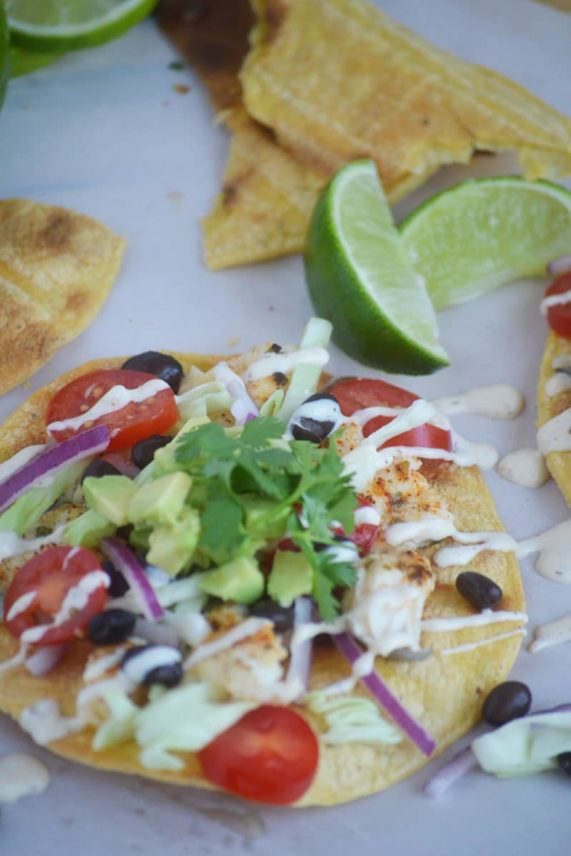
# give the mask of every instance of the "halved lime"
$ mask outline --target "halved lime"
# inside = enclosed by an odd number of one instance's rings
[[[399,227],[412,262],[425,279],[428,291],[437,309],[469,300],[520,277],[543,275],[548,262],[571,251],[571,192],[556,184],[545,181],[531,181],[516,176],[473,179],[466,181],[431,198],[408,216]]]
[[[7,24],[5,14],[1,0],[0,1],[0,109],[4,99],[7,84],[10,74],[10,56],[9,37]]]
[[[447,354],[438,342],[435,314],[423,282],[411,264],[400,235],[394,224],[373,160],[362,160],[350,163],[336,174],[321,194],[313,214],[308,234],[305,257],[306,282],[317,313],[333,323],[333,339],[347,354],[368,365],[399,373],[427,374],[449,364]]]
[[[54,51],[49,52],[29,51],[23,48],[12,46],[10,51],[11,57],[11,77],[18,77],[38,70],[52,63],[60,58],[63,54]]]
[[[26,48],[43,52],[62,51],[99,45],[119,36],[150,13],[158,0],[5,0],[12,40],[13,44]]]

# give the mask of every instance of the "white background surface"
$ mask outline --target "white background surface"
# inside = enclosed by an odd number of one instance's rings
[[[199,217],[207,212],[219,186],[227,145],[226,133],[214,125],[206,97],[192,73],[169,70],[174,54],[150,21],[116,43],[64,59],[48,70],[12,82],[0,121],[0,196],[22,196],[75,208],[99,218],[128,238],[128,250],[121,276],[95,323],[31,380],[30,388],[17,390],[0,400],[2,419],[37,387],[87,359],[163,347],[218,353],[228,351],[230,339],[238,350],[265,339],[295,343],[310,312],[299,257],[213,275],[201,263]],[[0,820],[0,853],[4,856],[168,854],[172,856],[231,853],[316,854],[411,854],[476,856],[487,853],[560,856],[571,851],[571,780],[555,774],[503,782],[479,773],[466,778],[437,803],[422,795],[420,788],[441,762],[437,760],[415,777],[383,794],[331,810],[279,810],[245,806],[231,799],[82,769],[38,749],[4,716],[0,720],[0,753],[30,750],[45,760],[54,778],[46,794],[4,808]],[[546,328],[538,312],[541,283],[518,283],[479,301],[439,315],[443,343],[452,356],[453,366],[431,377],[408,382],[417,391],[430,396],[449,394],[476,385],[501,381],[514,383],[526,392],[528,407],[516,422],[498,425],[475,416],[456,419],[457,428],[471,438],[495,443],[502,453],[534,443],[535,384]],[[385,0],[383,8],[420,33],[461,56],[506,72],[560,109],[571,114],[571,17],[524,0]],[[569,516],[565,504],[552,482],[535,492],[510,485],[492,473],[488,478],[507,528],[516,537],[530,536]],[[570,644],[531,656],[523,650],[513,674],[531,685],[536,709],[571,700],[571,648]],[[531,627],[571,611],[571,588],[541,579],[530,561],[523,564]],[[484,158],[475,170],[453,169],[429,184],[430,192],[476,171],[511,171],[510,162]],[[355,369],[351,362],[333,349],[332,371],[346,373]],[[172,89],[176,83],[190,83],[192,91],[183,96]]]

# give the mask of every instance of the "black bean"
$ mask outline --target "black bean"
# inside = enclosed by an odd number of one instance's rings
[[[103,646],[117,644],[126,640],[133,632],[137,616],[133,613],[124,609],[114,608],[101,613],[93,617],[89,622],[87,635],[89,640],[95,644]]]
[[[294,620],[294,609],[293,605],[289,607],[283,607],[269,598],[265,598],[254,604],[250,609],[250,614],[260,618],[265,618],[273,622],[276,632],[280,633],[289,631],[293,628]]]
[[[517,681],[507,681],[496,686],[488,695],[483,706],[483,718],[492,725],[502,725],[512,720],[526,715],[530,710],[532,699],[531,691],[525,684]]]
[[[334,428],[335,423],[328,421],[321,421],[301,416],[299,421],[292,425],[292,434],[295,440],[303,440],[315,443],[320,443],[327,438]]]
[[[109,597],[114,598],[122,597],[129,589],[129,584],[121,572],[114,567],[111,562],[104,560],[102,563],[102,568],[108,575],[110,579],[110,584],[107,590]]]
[[[147,466],[152,461],[156,451],[171,442],[172,437],[158,434],[154,434],[147,438],[136,443],[131,450],[131,459],[134,465],[142,469]]]
[[[340,409],[336,398],[331,393],[317,393],[307,398],[296,410],[292,416],[290,423],[292,436],[296,439],[317,443],[323,442],[335,429],[338,423],[337,419],[340,414]],[[330,401],[332,405],[327,414],[330,418],[315,418],[325,414],[321,411],[312,409],[311,404],[318,401]]]
[[[181,365],[174,357],[154,351],[147,351],[130,358],[124,362],[121,368],[143,372],[154,375],[162,379],[172,388],[175,393],[178,393],[183,375],[183,370]]]
[[[168,688],[172,688],[179,684],[183,676],[183,668],[182,663],[175,663],[157,667],[146,674],[142,684],[149,686],[153,684],[160,684]]]
[[[566,775],[571,777],[571,751],[567,751],[559,754],[556,758],[559,767]]]
[[[107,461],[102,459],[93,459],[85,469],[81,478],[81,482],[88,477],[98,478],[111,475],[120,475],[120,472],[114,465]]]
[[[458,591],[471,605],[480,610],[490,608],[500,601],[503,595],[502,589],[490,578],[477,572],[469,571],[459,574],[456,580],[456,587]]]
[[[180,656],[178,661],[166,663],[155,667],[144,674],[140,679],[140,683],[144,685],[161,684],[166,687],[174,687],[181,681],[183,674],[183,668]],[[142,655],[155,648],[164,648],[165,646],[150,644],[133,647],[126,652],[121,662],[122,668],[132,660]],[[128,668],[126,673],[130,674]]]

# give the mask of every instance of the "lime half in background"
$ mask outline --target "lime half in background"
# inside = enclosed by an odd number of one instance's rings
[[[59,52],[99,45],[121,35],[149,14],[158,0],[5,0],[12,41],[14,45],[38,52]]]
[[[305,257],[306,280],[316,312],[333,323],[333,339],[340,348],[360,362],[392,372],[411,374],[427,374],[449,364],[448,356],[438,341],[435,314],[422,279],[414,270],[401,237],[393,222],[373,160],[351,162],[336,175],[322,192],[314,211],[308,234]]]
[[[544,275],[546,266],[552,260],[571,252],[571,192],[560,186],[546,181],[529,181],[515,176],[471,179],[434,196],[410,214],[400,225],[400,231],[415,268],[422,274],[435,308],[440,309],[472,299],[520,277]]]
[[[4,9],[2,4],[2,0],[0,0],[0,108],[1,108],[5,95],[7,83],[10,75],[10,48],[8,28]]]

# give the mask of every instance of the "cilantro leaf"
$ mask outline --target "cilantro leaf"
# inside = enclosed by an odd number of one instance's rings
[[[280,439],[283,437],[286,427],[284,422],[272,416],[268,417],[253,419],[246,423],[240,438],[242,443],[255,449],[267,447],[270,441]]]

